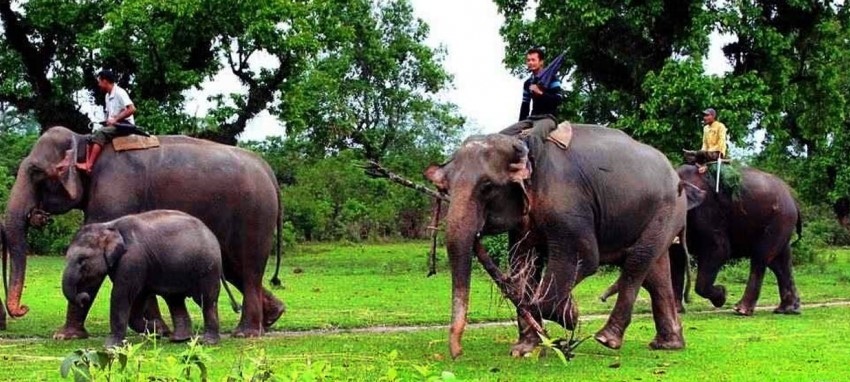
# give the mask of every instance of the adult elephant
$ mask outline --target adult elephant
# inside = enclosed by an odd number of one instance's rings
[[[535,133],[524,139],[499,134],[469,137],[447,163],[440,166],[433,165],[425,171],[426,177],[451,198],[446,219],[446,240],[452,275],[453,304],[449,343],[451,355],[457,358],[462,352],[461,339],[465,326],[468,307],[471,270],[471,251],[477,244],[478,236],[509,232],[510,246],[534,247],[539,255],[530,262],[538,264],[533,282],[540,293],[534,297],[534,319],[539,322],[543,319],[555,321],[568,328],[574,327],[577,313],[571,299],[571,289],[584,278],[596,272],[599,264],[616,264],[622,268],[619,297],[607,323],[594,337],[605,346],[616,349],[621,346],[625,329],[629,324],[638,288],[643,285],[650,293],[657,334],[650,346],[655,349],[676,349],[685,346],[671,283],[669,259],[666,252],[674,238],[685,226],[686,196],[678,191],[679,179],[665,156],[651,147],[637,142],[621,131],[598,126],[573,125],[571,145],[565,150]],[[516,356],[530,352],[540,341],[539,336],[519,317],[519,339],[511,351]],[[539,274],[545,260],[545,273]]]
[[[696,293],[710,300],[715,307],[722,307],[726,301],[727,294],[724,286],[714,284],[719,271],[723,265],[733,258],[750,258],[750,273],[745,292],[734,308],[739,315],[753,315],[760,292],[766,268],[770,268],[777,278],[781,302],[774,313],[795,314],[800,313],[800,301],[792,274],[792,257],[790,241],[795,229],[799,237],[802,232],[802,218],[797,204],[791,193],[789,186],[776,176],[748,167],[741,168],[740,190],[737,194],[725,192],[716,193],[715,181],[705,174],[700,174],[696,165],[687,164],[678,168],[677,172],[682,180],[688,183],[686,190],[690,204],[695,207],[688,211],[687,226],[688,247],[697,264]],[[683,278],[675,277],[674,284]]]
[[[27,245],[25,240],[30,220],[28,216],[33,210],[43,210],[51,214],[61,214],[73,209],[81,209],[85,215],[85,224],[109,221],[127,215],[155,209],[169,209],[183,211],[200,219],[210,228],[220,242],[225,277],[243,293],[243,312],[234,336],[257,336],[280,317],[285,309],[283,303],[262,287],[262,277],[272,245],[275,228],[280,232],[281,207],[279,199],[279,187],[268,164],[255,154],[238,148],[183,136],[161,136],[159,148],[117,153],[108,144],[89,176],[79,173],[74,165],[80,143],[86,138],[62,127],[53,127],[40,136],[29,155],[22,161],[9,200],[6,217],[6,238],[11,261],[11,270],[8,297],[8,311],[12,317],[23,317],[29,309],[20,302],[25,279]],[[59,339],[84,338],[88,335],[83,325],[92,303],[82,305],[68,304],[65,324],[54,336]],[[145,317],[137,311],[131,313],[131,328],[141,332],[155,324],[165,329],[154,300],[150,301]],[[93,302],[97,290],[88,291]]]

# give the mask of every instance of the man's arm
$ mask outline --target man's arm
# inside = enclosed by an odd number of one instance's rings
[[[133,103],[124,89],[119,88],[115,95],[118,99],[118,101],[125,107],[118,114],[108,120],[107,123],[111,125],[123,120],[131,116],[135,113],[136,109]]]
[[[704,127],[703,131],[703,135],[701,151],[705,151],[708,150],[709,146],[708,137],[709,139],[708,129]]]
[[[557,107],[562,103],[563,99],[562,90],[560,81],[555,81],[551,82],[547,88],[543,90],[542,94],[537,95],[535,98],[547,103],[552,104]]]
[[[522,121],[528,118],[530,111],[531,94],[529,88],[530,83],[530,79],[524,82],[523,86],[522,101],[520,110],[519,121]]]

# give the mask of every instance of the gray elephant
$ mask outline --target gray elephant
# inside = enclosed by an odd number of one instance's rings
[[[159,136],[160,146],[154,149],[115,152],[110,144],[105,147],[90,175],[80,173],[74,164],[81,147],[85,147],[85,137],[62,127],[52,127],[41,135],[28,155],[21,163],[10,195],[5,218],[6,236],[11,265],[7,306],[10,315],[21,318],[29,309],[21,303],[26,271],[26,233],[40,210],[57,215],[73,209],[83,210],[86,224],[110,221],[129,214],[158,209],[180,210],[198,218],[215,234],[221,247],[224,277],[242,292],[244,310],[233,336],[258,336],[281,316],[285,310],[282,302],[262,286],[262,280],[277,228],[279,265],[282,210],[277,182],[273,171],[263,159],[247,150],[183,136]],[[58,339],[84,338],[88,336],[84,324],[91,305],[69,304],[64,325],[53,336]],[[133,310],[130,315],[130,327],[137,332],[152,330],[168,331],[154,299],[150,299],[144,310]],[[272,283],[279,283],[276,270]]]
[[[202,309],[204,321],[204,343],[214,344],[219,342],[219,323],[217,305],[219,295],[222,269],[221,253],[217,238],[200,220],[182,212],[170,210],[156,210],[133,215],[129,215],[109,222],[85,225],[76,235],[67,251],[62,283],[63,292],[70,304],[88,305],[108,274],[113,284],[110,305],[110,320],[111,334],[106,340],[106,347],[120,345],[125,337],[132,305],[144,304],[148,297],[158,295],[164,298],[171,313],[174,329],[170,339],[175,342],[188,340],[191,336],[191,321],[185,305],[185,297],[191,297]]]
[[[770,269],[776,277],[781,302],[774,312],[784,314],[799,314],[801,307],[799,295],[793,278],[791,240],[795,232],[801,238],[803,220],[798,206],[789,186],[776,176],[753,168],[745,167],[741,169],[740,195],[731,195],[727,192],[716,193],[714,180],[699,172],[696,165],[685,164],[677,170],[681,179],[690,186],[686,188],[689,204],[696,206],[688,212],[688,242],[697,264],[696,293],[710,300],[715,307],[722,307],[726,302],[727,295],[725,286],[714,284],[719,271],[729,261],[736,258],[750,258],[750,274],[744,294],[733,309],[738,315],[753,316],[760,293],[766,269]],[[680,283],[682,270],[677,268],[674,272],[674,286]]]
[[[549,319],[571,329],[575,326],[577,313],[570,291],[584,278],[595,273],[601,263],[621,266],[620,293],[609,320],[595,337],[603,345],[615,349],[621,346],[639,287],[643,285],[650,293],[657,334],[650,346],[655,349],[678,349],[685,345],[671,283],[669,258],[666,253],[675,236],[684,229],[687,206],[686,196],[679,188],[678,176],[665,156],[651,147],[640,143],[620,131],[599,126],[573,125],[571,145],[565,150],[547,138],[532,134],[524,139],[498,134],[468,137],[446,165],[428,167],[424,175],[451,198],[446,221],[446,240],[452,275],[453,304],[449,343],[452,357],[462,354],[461,340],[467,316],[471,270],[472,248],[478,246],[478,236],[509,232],[509,248],[518,247],[517,254],[535,248],[537,256],[518,256],[511,261],[513,270],[530,269],[532,291],[535,320]],[[519,340],[511,351],[516,356],[526,354],[539,344],[540,338],[523,319],[519,319]]]

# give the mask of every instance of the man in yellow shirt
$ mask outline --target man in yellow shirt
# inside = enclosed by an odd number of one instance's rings
[[[703,131],[703,141],[701,149],[710,160],[717,160],[727,157],[727,145],[726,138],[727,130],[724,124],[716,120],[717,114],[713,108],[709,108],[703,111],[703,119],[705,123]],[[706,170],[706,166],[701,166],[699,172],[703,174]]]

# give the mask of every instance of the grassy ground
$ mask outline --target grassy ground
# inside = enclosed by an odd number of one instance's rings
[[[741,318],[731,315],[728,308],[717,310],[696,295],[683,320],[688,348],[678,352],[652,352],[645,347],[655,333],[650,317],[638,317],[631,323],[623,350],[611,351],[591,342],[580,346],[578,358],[564,367],[554,355],[515,361],[506,355],[515,335],[514,327],[492,327],[468,330],[464,341],[466,354],[458,361],[447,361],[446,329],[437,329],[406,333],[372,333],[290,336],[271,336],[257,340],[224,340],[222,345],[207,349],[213,360],[210,365],[215,381],[227,374],[238,359],[257,359],[263,353],[274,370],[288,374],[305,368],[308,362],[328,362],[331,379],[374,380],[391,375],[395,368],[405,380],[418,379],[417,365],[436,372],[451,371],[463,379],[494,380],[541,380],[575,378],[582,380],[681,380],[686,379],[741,380],[745,379],[846,380],[846,366],[850,360],[850,327],[846,320],[850,307],[810,308],[798,317],[777,316],[759,311],[754,318]],[[425,242],[363,246],[305,245],[284,260],[285,289],[274,292],[286,301],[290,311],[273,328],[278,331],[408,325],[445,325],[449,322],[450,280],[444,260],[437,277],[425,278]],[[99,347],[108,328],[108,284],[96,302],[86,326],[95,339],[59,343],[48,338],[64,320],[65,302],[60,290],[61,258],[31,258],[24,300],[32,310],[24,319],[10,321],[8,331],[0,333],[0,379],[56,379],[61,358],[79,347]],[[804,304],[850,299],[850,250],[833,250],[822,253],[821,258],[835,258],[832,262],[797,268],[796,277]],[[474,275],[470,322],[504,321],[512,318],[513,311],[502,301],[482,270]],[[588,279],[577,288],[576,297],[583,315],[607,313],[614,302],[600,303],[596,297],[616,278],[615,273],[604,273]],[[740,297],[747,275],[746,263],[724,269],[719,280],[729,288],[729,307]],[[759,305],[774,306],[778,301],[775,278],[768,274]],[[222,295],[220,312],[223,330],[230,331],[238,319]],[[605,323],[598,317],[582,324],[582,334],[591,334]],[[178,354],[187,346],[166,344],[162,348],[166,354]],[[638,313],[650,310],[644,292],[635,307]],[[190,306],[199,326],[198,308]],[[393,361],[389,353],[395,350],[399,356]],[[553,335],[563,332],[550,326]]]

